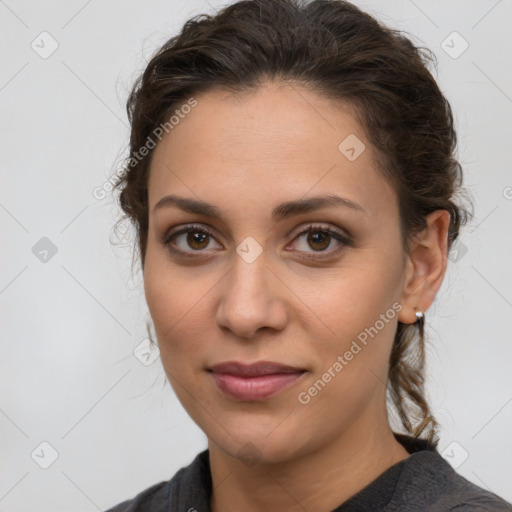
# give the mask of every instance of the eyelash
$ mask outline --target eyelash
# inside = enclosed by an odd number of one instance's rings
[[[328,256],[307,256],[302,258],[307,259],[316,260],[332,256],[343,250],[345,246],[353,246],[352,239],[328,227],[316,224],[311,224],[297,234],[293,239],[294,240],[311,232],[316,233],[326,233],[340,243],[340,247],[336,249],[328,251],[319,251],[315,254],[323,254]],[[161,242],[173,253],[190,258],[195,258],[207,251],[201,250],[184,251],[171,246],[171,242],[179,236],[186,233],[195,232],[205,234],[215,239],[213,233],[208,229],[201,225],[193,225],[187,225],[175,232],[169,232],[163,235]],[[197,255],[190,254],[192,253],[196,253]]]

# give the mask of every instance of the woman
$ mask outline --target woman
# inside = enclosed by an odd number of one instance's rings
[[[446,272],[447,254],[470,213],[455,201],[461,186],[461,168],[454,156],[456,141],[451,110],[426,66],[431,54],[344,1],[259,0],[236,2],[215,15],[193,18],[157,52],[136,84],[127,104],[131,123],[130,157],[117,185],[121,190],[120,205],[136,227],[148,306],[153,321],[164,370],[180,402],[208,438],[208,448],[167,482],[158,483],[110,511],[242,511],[512,510],[507,502],[458,475],[437,451],[437,424],[423,395],[424,321]],[[390,427],[390,415],[395,411],[401,422],[401,434]]]

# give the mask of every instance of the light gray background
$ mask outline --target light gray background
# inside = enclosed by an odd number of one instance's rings
[[[0,0],[0,37],[2,48],[0,73],[1,173],[0,204],[1,239],[0,310],[0,512],[90,512],[107,508],[172,475],[206,446],[206,438],[184,412],[165,380],[160,359],[145,367],[132,352],[146,337],[147,308],[144,301],[140,273],[130,276],[130,238],[123,249],[108,242],[119,211],[109,195],[101,201],[92,195],[116,171],[127,144],[129,134],[124,106],[129,86],[154,50],[172,35],[194,14],[213,11],[219,1],[38,1]],[[512,210],[511,142],[512,138],[511,0],[450,1],[400,0],[381,2],[355,2],[394,27],[408,31],[438,55],[439,63],[438,82],[454,108],[460,141],[459,157],[466,171],[466,183],[476,202],[476,218],[463,234],[436,302],[427,314],[429,393],[435,415],[442,425],[440,448],[466,478],[512,501],[512,349],[510,327],[512,308],[510,223]],[[467,50],[455,60],[440,45],[455,30],[470,44]],[[45,263],[32,250],[46,236],[58,249]],[[48,52],[51,40],[40,41],[44,30],[60,45],[46,60],[30,47],[32,42]],[[59,457],[45,470],[39,465],[51,462],[52,449],[40,443],[49,442]],[[461,40],[447,43],[460,49]]]

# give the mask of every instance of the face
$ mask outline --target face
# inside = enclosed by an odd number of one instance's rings
[[[285,461],[336,442],[342,436],[355,440],[372,434],[385,423],[385,383],[404,282],[404,263],[400,232],[398,202],[395,192],[376,169],[373,149],[349,108],[301,87],[267,83],[254,92],[236,97],[221,89],[196,96],[197,104],[160,142],[153,155],[148,186],[149,229],[144,272],[145,295],[155,327],[164,370],[182,405],[215,446],[234,457],[242,457],[249,447],[265,462]],[[240,376],[240,368],[226,367],[212,373],[212,366],[234,361],[247,365],[264,361],[278,363],[290,368],[266,367],[267,376]],[[161,199],[171,196],[210,204],[199,211],[196,204]],[[311,199],[330,196],[342,198],[325,202]]]

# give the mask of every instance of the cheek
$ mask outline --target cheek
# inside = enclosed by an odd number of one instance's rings
[[[390,266],[365,264],[361,257],[359,266],[349,266],[322,278],[316,281],[316,286],[312,287],[310,282],[304,282],[302,287],[297,281],[294,290],[301,299],[315,314],[317,327],[330,339],[348,341],[372,326],[384,315],[388,312],[387,320],[396,320],[392,306],[398,297],[399,269]],[[387,332],[379,322],[378,329]]]
[[[205,348],[204,344],[209,333],[205,332],[208,318],[213,314],[208,309],[208,294],[215,282],[195,273],[190,269],[180,272],[168,262],[164,251],[160,253],[147,251],[144,278],[144,288],[146,300],[155,329],[164,368],[174,375],[185,374],[185,369],[192,365],[197,366],[198,358],[205,357]]]
[[[304,302],[314,310],[318,318],[314,322],[316,326],[309,334],[310,338],[319,341],[312,344],[318,362],[314,377],[322,380],[322,375],[330,369],[337,376],[329,381],[328,387],[337,394],[357,399],[368,385],[371,389],[379,380],[385,382],[387,378],[387,366],[401,306],[397,300],[398,294],[400,270],[399,264],[390,265],[391,259],[376,258],[368,251],[367,257],[358,258],[359,265],[351,265],[331,276],[312,292],[312,288],[304,286],[300,293],[307,298]],[[333,366],[338,361],[344,368],[337,372]],[[342,362],[338,360],[338,356],[342,357]],[[326,375],[325,381],[331,377]]]
[[[370,404],[385,392],[387,377],[389,356],[393,342],[398,315],[399,304],[386,301],[369,300],[374,296],[370,295],[364,300],[352,301],[344,299],[334,306],[326,302],[325,306],[337,311],[330,317],[329,324],[336,334],[322,337],[322,343],[314,344],[317,363],[311,376],[298,391],[301,395],[297,397],[298,401],[310,417],[320,418],[324,426],[318,426],[334,434],[340,426],[347,425],[365,411]]]

